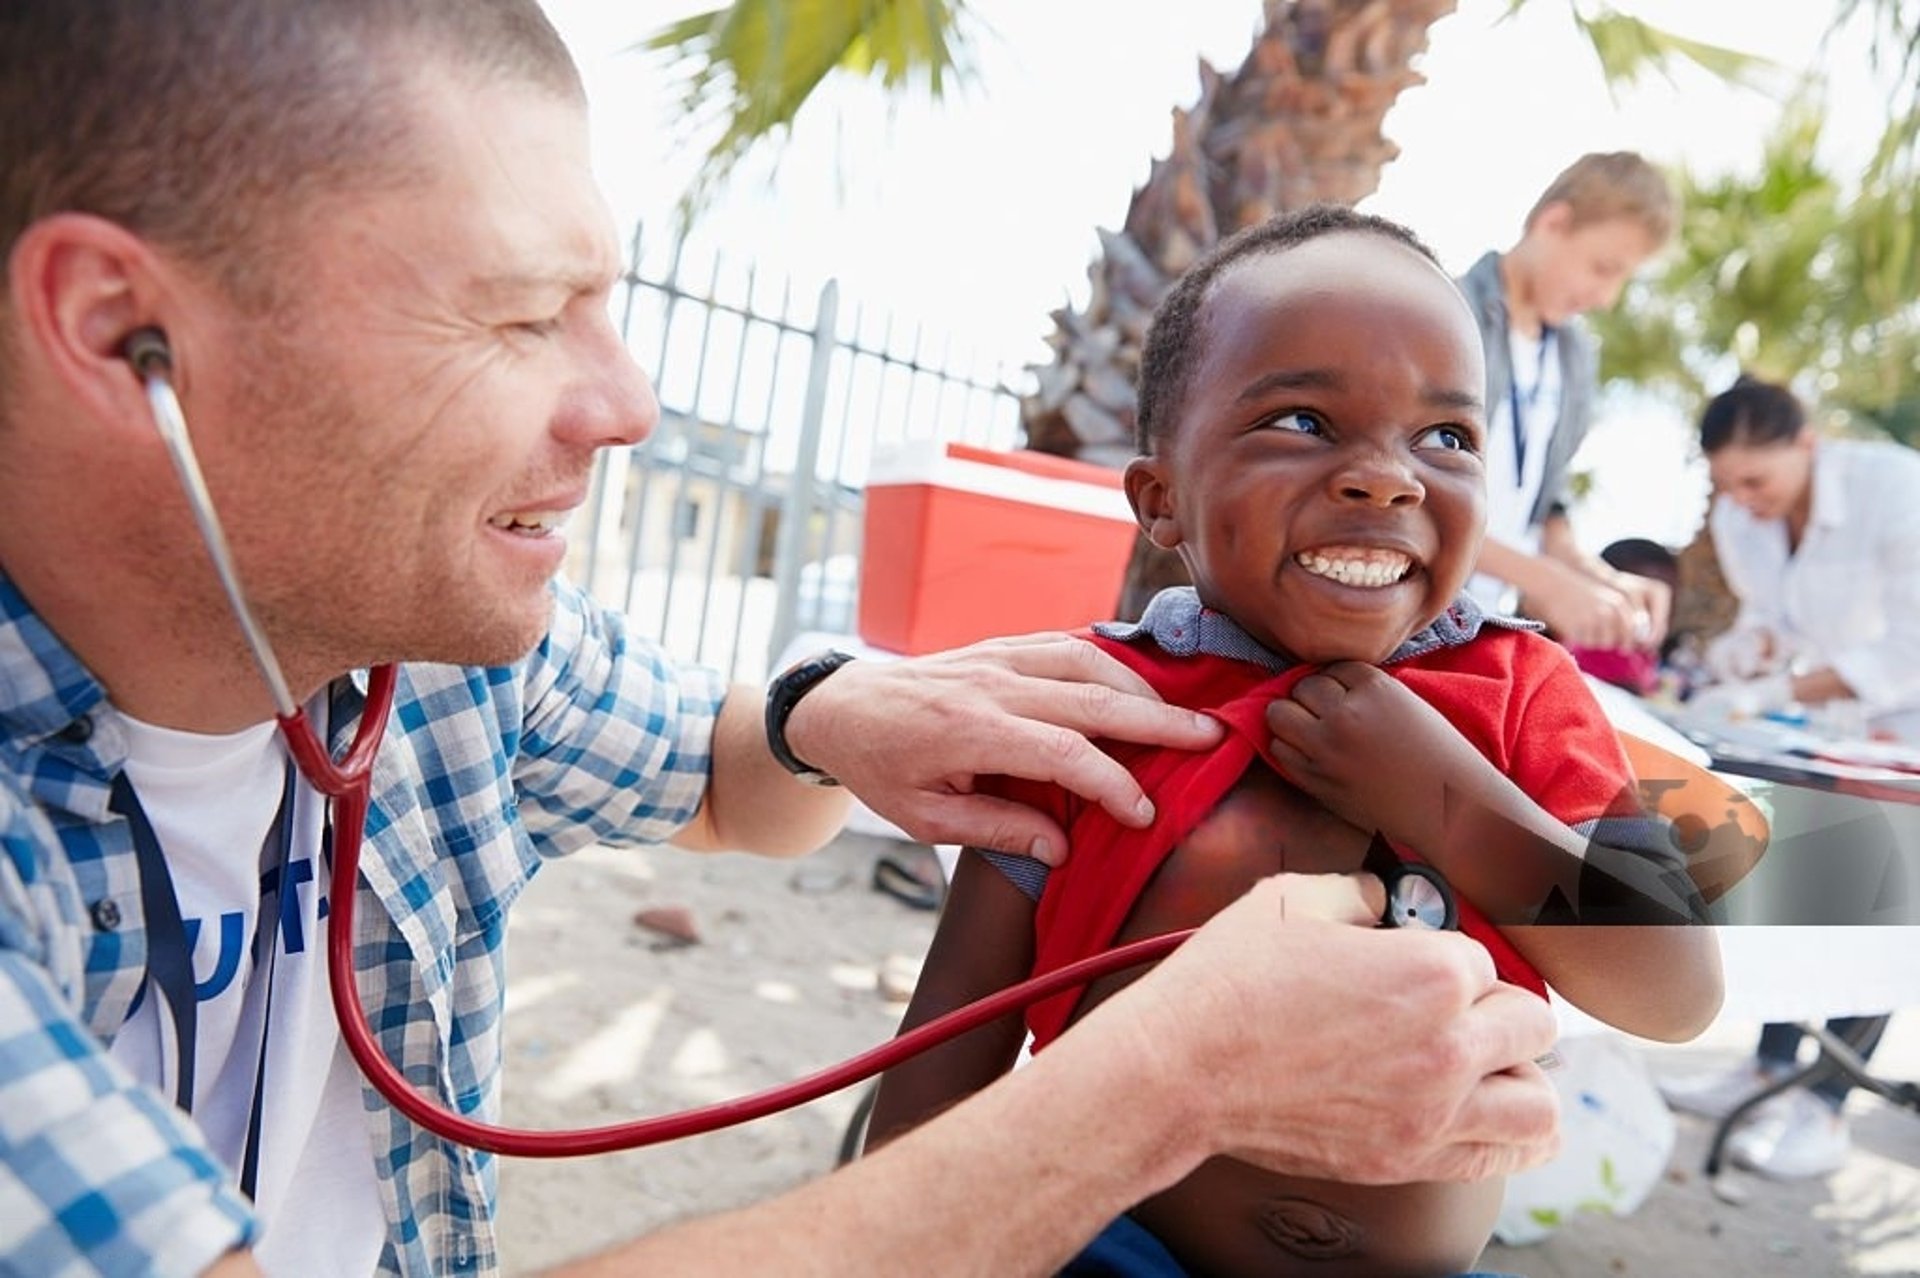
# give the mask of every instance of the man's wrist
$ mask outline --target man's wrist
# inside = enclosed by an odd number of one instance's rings
[[[1195,1066],[1188,1035],[1147,1033],[1132,1000],[1115,1000],[1111,1011],[1106,1004],[1070,1027],[1048,1051],[1033,1058],[1072,1076],[1075,1088],[1095,1109],[1112,1116],[1122,1107],[1127,1120],[1106,1122],[1103,1136],[1115,1143],[1114,1159],[1137,1177],[1129,1192],[1137,1199],[1169,1188],[1210,1158],[1225,1153],[1208,1089],[1190,1087],[1191,1080],[1207,1072]]]
[[[810,784],[831,786],[840,784],[836,778],[801,758],[794,750],[788,738],[788,730],[793,713],[804,698],[841,667],[855,659],[853,655],[839,650],[830,650],[798,662],[777,676],[769,684],[765,706],[765,732],[768,749],[775,761],[797,778]]]

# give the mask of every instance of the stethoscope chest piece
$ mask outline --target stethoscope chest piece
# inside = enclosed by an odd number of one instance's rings
[[[1435,930],[1458,930],[1458,914],[1454,893],[1439,872],[1428,865],[1402,861],[1382,836],[1376,834],[1361,867],[1380,878],[1385,888],[1387,901],[1379,926],[1406,929]]]
[[[1425,865],[1402,863],[1386,879],[1387,905],[1382,918],[1383,926],[1433,930],[1456,930],[1458,925],[1457,908],[1451,891],[1437,871]]]

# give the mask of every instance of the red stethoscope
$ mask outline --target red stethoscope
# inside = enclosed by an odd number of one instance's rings
[[[143,327],[128,338],[123,352],[144,383],[149,405],[237,621],[273,699],[278,724],[289,753],[306,781],[332,802],[333,840],[327,949],[331,998],[344,1043],[368,1082],[401,1113],[436,1136],[491,1153],[544,1158],[590,1155],[657,1144],[746,1122],[828,1095],[990,1021],[1102,976],[1164,957],[1193,933],[1191,928],[1135,941],[1011,986],[826,1069],[760,1093],[667,1115],[575,1131],[537,1132],[481,1123],[455,1113],[412,1087],[385,1056],[371,1032],[353,978],[352,938],[358,867],[371,798],[372,770],[394,699],[397,669],[391,664],[372,667],[360,724],[344,756],[336,761],[292,697],[274,654],[245,600],[191,444],[183,410],[171,386],[172,354],[162,331]],[[1426,866],[1399,862],[1389,855],[1364,867],[1381,875],[1389,893],[1383,924],[1399,927],[1453,927],[1456,917],[1451,893],[1439,875]]]

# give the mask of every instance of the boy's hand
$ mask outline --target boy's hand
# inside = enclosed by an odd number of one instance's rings
[[[1485,760],[1444,717],[1395,678],[1369,664],[1342,661],[1297,682],[1289,698],[1272,702],[1267,713],[1273,753],[1291,782],[1361,830],[1379,830],[1394,840],[1418,848],[1436,836],[1444,819],[1449,786],[1464,786],[1474,768],[1486,769]]]

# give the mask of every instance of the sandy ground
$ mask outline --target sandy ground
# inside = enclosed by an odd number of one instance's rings
[[[917,851],[868,837],[848,834],[814,857],[785,863],[671,852],[589,852],[543,871],[516,910],[511,932],[506,1115],[511,1123],[544,1128],[603,1124],[726,1099],[820,1069],[891,1036],[900,1008],[887,989],[906,984],[932,932],[932,918],[870,889],[873,859],[881,851]],[[1540,1245],[1489,1249],[1483,1267],[1546,1278],[1600,1275],[1920,1275],[1920,1118],[1856,1093],[1854,1158],[1834,1177],[1788,1186],[1736,1175],[1751,1199],[1740,1207],[1718,1199],[1700,1174],[1707,1125],[1685,1117],[1668,1178],[1630,1218],[1582,1215]],[[504,1250],[509,1273],[531,1273],[682,1216],[705,1213],[764,1197],[830,1169],[860,1090],[855,1088],[747,1126],[637,1152],[558,1162],[502,1160]],[[1644,1048],[1657,1073],[1732,1065],[1751,1049],[1757,1025],[1732,1021],[1683,1048]],[[1877,1062],[1888,1076],[1920,1079],[1920,1012],[1896,1018]],[[675,946],[633,922],[637,911],[676,906],[687,909],[701,939]]]

